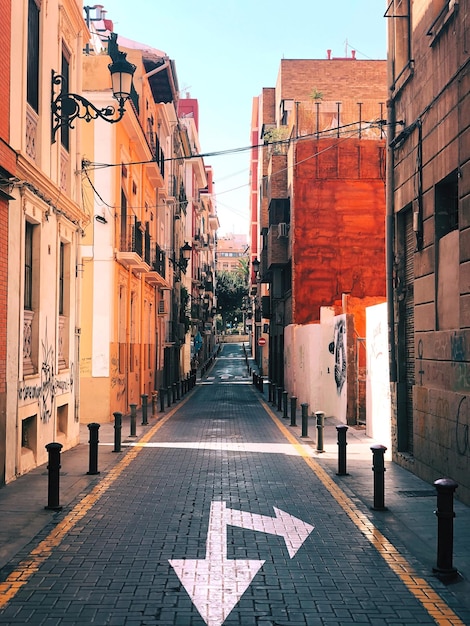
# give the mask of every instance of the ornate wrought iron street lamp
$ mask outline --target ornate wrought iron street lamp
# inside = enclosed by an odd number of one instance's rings
[[[83,119],[87,122],[100,118],[110,123],[117,123],[123,118],[125,111],[125,103],[131,96],[133,76],[136,69],[135,65],[126,60],[127,53],[119,51],[117,43],[117,34],[112,32],[109,38],[108,52],[113,61],[108,67],[111,74],[113,96],[119,103],[117,108],[111,105],[100,109],[80,94],[67,93],[67,80],[61,75],[52,70],[51,105],[51,139],[54,144],[56,140],[56,133],[63,127],[73,128],[73,122],[77,119]],[[55,93],[59,87],[59,94]]]

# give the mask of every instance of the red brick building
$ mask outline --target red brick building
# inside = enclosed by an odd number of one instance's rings
[[[4,483],[5,475],[5,459],[6,405],[6,356],[7,334],[7,297],[8,275],[8,225],[9,193],[9,179],[15,174],[15,155],[9,145],[10,60],[11,16],[11,0],[0,0],[0,13],[2,17],[0,24],[0,49],[3,54],[3,60],[0,66],[0,248],[1,252],[0,275],[0,485]]]
[[[282,60],[276,87],[264,89],[257,102],[259,137],[266,145],[259,160],[258,218],[260,242],[260,280],[254,305],[262,310],[256,336],[269,326],[269,377],[277,386],[284,386],[285,332],[287,326],[320,323],[320,307],[332,307],[338,313],[353,313],[360,332],[364,333],[364,306],[385,300],[385,142],[383,124],[386,108],[386,61],[358,61],[355,57],[336,59],[329,54],[325,60]],[[354,312],[348,307],[347,302],[355,303]],[[258,362],[262,363],[264,355],[258,354]]]
[[[389,108],[390,148],[388,156],[387,193],[389,281],[389,326],[391,330],[392,416],[392,443],[394,460],[430,482],[445,476],[458,482],[457,496],[470,504],[470,141],[470,84],[468,38],[468,5],[454,0],[416,0],[412,3],[390,2],[386,15],[389,28]]]

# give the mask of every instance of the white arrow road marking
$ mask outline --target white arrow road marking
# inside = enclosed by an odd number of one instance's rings
[[[283,537],[291,559],[293,558],[298,550],[315,527],[273,506],[276,516],[275,518],[229,509],[228,523],[231,525],[275,535],[279,535]]]
[[[205,559],[173,559],[169,561],[207,626],[221,626],[234,607],[238,602],[265,561],[263,560],[227,559],[227,525],[283,536],[291,559],[315,527],[274,507],[276,518],[227,509],[225,502],[212,502],[210,513]]]

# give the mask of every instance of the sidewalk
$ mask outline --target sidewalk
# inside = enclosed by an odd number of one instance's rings
[[[297,426],[290,426],[290,417],[286,419],[268,402],[266,385],[263,396],[271,411],[301,443],[310,447],[314,457],[346,494],[373,522],[376,527],[398,548],[403,549],[430,571],[436,563],[437,519],[434,513],[436,506],[435,488],[390,461],[385,461],[385,511],[373,511],[373,482],[371,445],[378,443],[366,436],[364,428],[349,427],[347,434],[347,476],[337,476],[337,421],[326,417],[323,434],[324,452],[316,452],[316,420],[309,417],[308,437],[301,437],[301,414],[297,413]],[[0,489],[0,568],[7,566],[10,560],[23,548],[48,524],[54,521],[55,512],[46,510],[48,474],[46,466],[42,466]],[[81,444],[61,454],[60,504],[65,508],[90,491],[105,474],[112,469],[128,450],[126,444],[136,441],[160,419],[170,411],[167,407],[162,414],[158,406],[156,415],[148,414],[148,426],[141,425],[141,412],[137,413],[136,438],[130,438],[130,417],[124,415],[122,429],[122,452],[114,453],[114,423],[100,425],[99,436],[98,476],[87,476],[89,465],[89,432],[86,425],[80,425]],[[453,564],[461,575],[457,583],[452,585],[452,591],[463,605],[470,606],[470,508],[455,499],[454,504],[455,511]]]
[[[0,489],[0,570],[48,524],[54,519],[56,512],[44,509],[48,502],[48,464],[41,466],[9,483]],[[99,431],[98,475],[88,475],[89,465],[89,430],[86,424],[80,424],[80,445],[61,453],[61,463],[59,493],[59,504],[65,508],[91,490],[101,477],[117,463],[127,451],[126,443],[138,440],[156,421],[159,414],[154,418],[149,407],[148,419],[149,425],[141,426],[141,411],[137,411],[136,426],[136,438],[130,438],[130,415],[123,416],[121,437],[122,443],[121,452],[114,453],[114,423],[101,424]]]
[[[384,496],[385,511],[374,511],[373,461],[371,446],[384,443],[372,439],[366,435],[365,426],[350,426],[347,430],[347,475],[338,476],[338,432],[336,428],[341,422],[331,417],[325,417],[323,432],[323,452],[317,451],[317,424],[315,416],[308,416],[307,436],[302,438],[302,416],[298,407],[296,413],[296,426],[291,426],[290,404],[288,408],[288,418],[283,418],[283,412],[269,401],[267,385],[263,385],[263,399],[275,415],[301,443],[310,447],[315,459],[349,498],[356,503],[382,533],[397,547],[404,547],[413,557],[417,559],[431,572],[437,561],[437,538],[438,522],[435,512],[437,505],[437,493],[435,487],[391,461],[388,450],[385,457]],[[458,579],[448,583],[464,605],[470,607],[470,508],[454,497],[454,513],[453,566],[459,571]],[[444,477],[436,475],[436,480]]]

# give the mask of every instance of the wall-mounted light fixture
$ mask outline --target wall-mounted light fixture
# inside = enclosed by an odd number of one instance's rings
[[[180,252],[180,257],[178,261],[174,258],[168,257],[173,266],[178,268],[184,273],[186,273],[187,266],[191,256],[192,247],[186,240],[184,246],[181,247]]]
[[[260,267],[260,262],[256,257],[252,262],[252,267],[256,277],[258,276]]]
[[[120,103],[117,109],[113,106],[108,106],[100,109],[81,95],[67,92],[68,85],[66,79],[61,75],[52,70],[51,100],[51,141],[55,144],[57,131],[64,127],[73,128],[74,119],[83,119],[87,122],[100,118],[110,123],[115,123],[121,120],[125,111],[125,102],[129,99],[132,89],[132,81],[136,66],[126,60],[126,53],[119,51],[117,43],[117,34],[112,32],[109,38],[108,52],[113,62],[107,66],[111,74],[113,97]],[[56,87],[60,89],[56,96]]]

